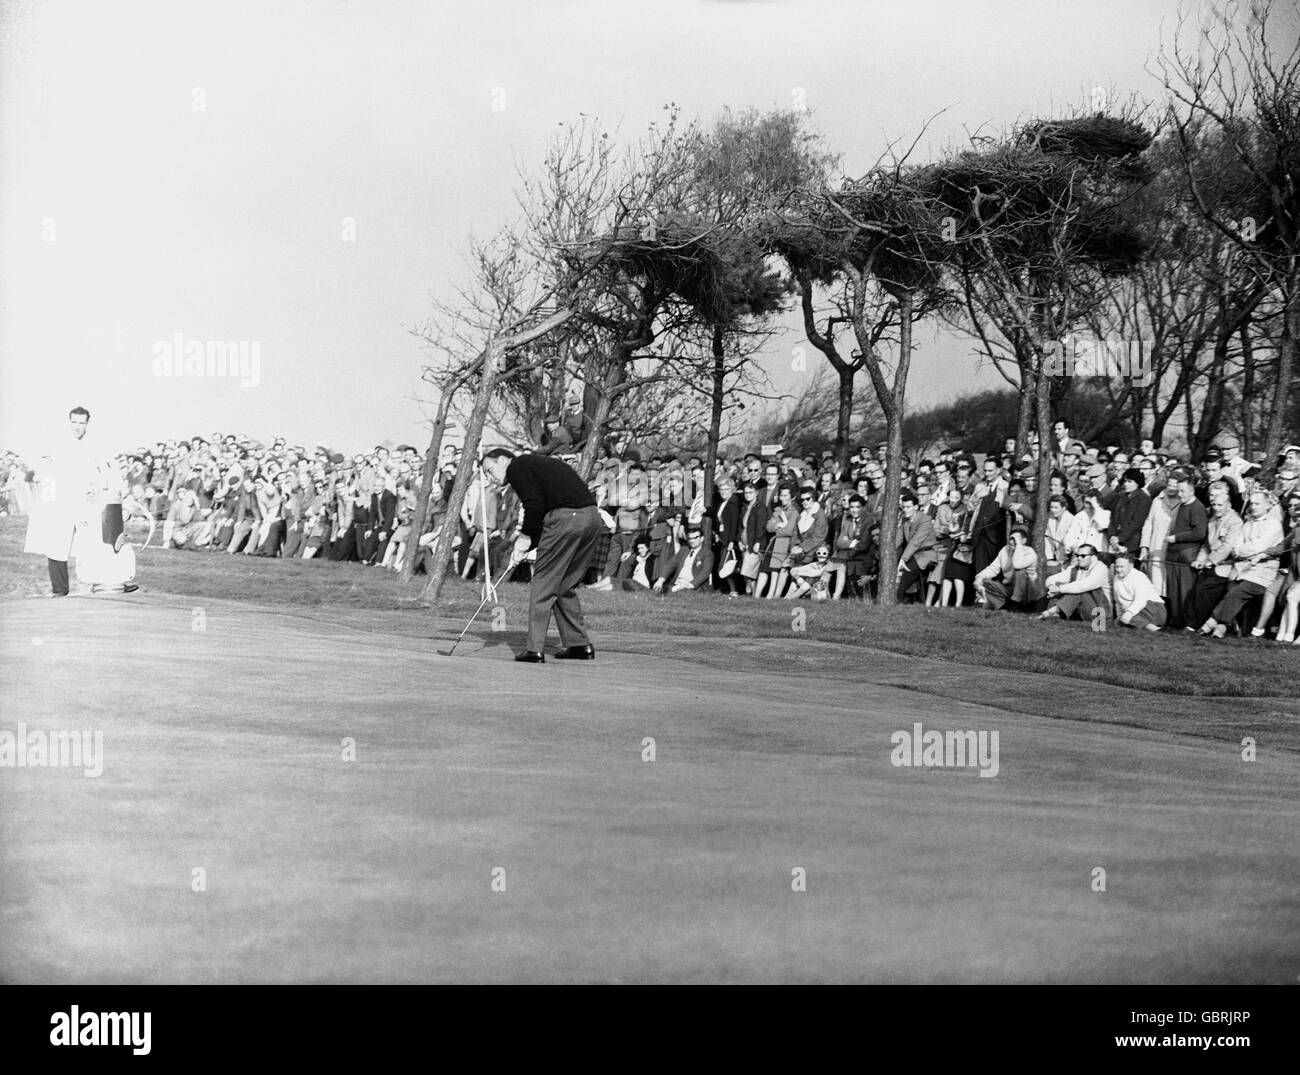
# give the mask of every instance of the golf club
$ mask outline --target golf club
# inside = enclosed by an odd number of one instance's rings
[[[489,592],[485,592],[483,599],[473,615],[472,615],[462,631],[445,656],[452,656],[456,647],[463,638],[472,624],[493,594]]]
[[[452,656],[456,647],[463,638],[472,624],[489,600],[498,599],[495,586],[485,585],[483,599],[461,633],[445,656]],[[509,577],[511,573],[519,564],[520,560],[512,554],[504,570],[499,577],[503,579]]]

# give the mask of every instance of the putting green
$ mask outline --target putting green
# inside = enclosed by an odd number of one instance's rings
[[[479,623],[451,658],[442,656],[462,626],[412,612],[410,634],[368,631],[243,603],[206,601],[200,613],[172,598],[136,596],[11,602],[1,606],[3,733],[102,732],[102,774],[52,765],[0,766],[0,977],[11,982],[850,981],[1296,982],[1300,966],[1300,756],[1259,745],[1254,762],[1235,743],[1057,719],[801,672],[789,655],[820,643],[698,639],[701,648],[766,646],[770,672],[732,671],[636,652],[617,636],[597,637],[598,661],[525,666],[509,660],[522,638]],[[893,765],[891,735],[923,730],[998,732],[998,771]]]

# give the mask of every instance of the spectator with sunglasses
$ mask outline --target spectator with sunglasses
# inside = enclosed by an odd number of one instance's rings
[[[794,567],[808,562],[817,548],[827,542],[828,530],[828,519],[819,502],[816,489],[812,486],[806,485],[799,490],[799,512],[796,522],[796,530],[790,552],[795,559]]]
[[[1075,550],[1073,567],[1047,578],[1046,585],[1049,604],[1040,619],[1059,617],[1066,620],[1077,618],[1096,623],[1099,618],[1104,622],[1112,616],[1112,607],[1109,594],[1111,580],[1105,565],[1101,562],[1093,545],[1083,543]]]
[[[814,600],[826,600],[830,594],[829,581],[833,574],[830,563],[830,547],[823,543],[817,547],[810,558],[804,563],[791,569],[791,591],[786,595],[788,599],[796,600],[809,595]]]

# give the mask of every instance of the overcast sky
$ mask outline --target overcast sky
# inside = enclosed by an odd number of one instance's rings
[[[2,5],[0,189],[0,446],[34,451],[78,403],[93,411],[92,429],[119,451],[161,438],[222,429],[354,450],[386,439],[424,443],[429,392],[420,384],[421,350],[408,331],[463,277],[467,235],[488,235],[513,216],[516,162],[536,162],[557,123],[587,112],[632,137],[670,100],[707,121],[724,107],[788,107],[802,100],[850,173],[866,168],[889,139],[909,139],[940,109],[920,159],[986,122],[998,126],[1085,100],[1093,88],[1156,95],[1150,60],[1177,22],[1177,4],[1158,0],[841,0],[792,2],[524,2],[276,2],[11,2]],[[259,345],[258,383],[155,376],[158,343],[233,339]],[[1000,381],[977,371],[968,346],[920,334],[911,399],[921,405]],[[774,343],[769,363],[785,386],[793,335]]]

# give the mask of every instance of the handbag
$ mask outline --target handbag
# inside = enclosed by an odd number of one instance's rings
[[[748,550],[744,553],[740,569],[741,576],[752,581],[758,577],[765,553],[759,553]],[[772,542],[768,543],[767,552],[772,548]]]
[[[730,577],[737,567],[737,558],[734,546],[729,545],[724,555],[722,563],[718,569],[718,578],[723,579]]]

